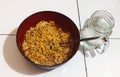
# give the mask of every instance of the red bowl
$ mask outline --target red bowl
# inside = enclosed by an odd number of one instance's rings
[[[52,66],[46,66],[38,65],[32,62],[28,59],[25,57],[24,50],[22,48],[22,42],[24,41],[25,37],[26,31],[30,29],[30,27],[31,27],[35,26],[38,22],[43,20],[47,21],[51,20],[56,22],[56,23],[60,25],[60,27],[64,29],[66,31],[70,32],[72,36],[73,40],[77,40],[80,39],[80,36],[78,28],[76,26],[72,20],[66,16],[60,13],[51,11],[41,11],[43,12],[38,12],[36,13],[31,15],[24,20],[20,25],[17,32],[16,40],[18,48],[21,54],[28,60],[33,64],[41,68],[46,69],[53,69],[65,63],[71,59],[75,54],[77,51],[79,47],[80,42],[79,44],[79,42],[75,42],[74,45],[73,50],[72,48],[73,52],[72,50],[73,53],[71,57],[66,61],[60,64]]]

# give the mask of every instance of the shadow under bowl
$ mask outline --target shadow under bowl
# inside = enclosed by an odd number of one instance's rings
[[[81,38],[80,37],[79,31],[77,27],[71,19],[64,15],[60,13],[52,11],[41,11],[43,12],[38,12],[36,13],[31,15],[24,20],[20,25],[18,29],[16,38],[17,46],[21,54],[29,61],[34,65],[40,68],[45,69],[53,69],[60,66],[61,65],[62,65],[68,61],[74,56],[77,51],[79,47],[80,42],[79,44],[79,42],[75,42],[73,46],[74,46],[72,50],[73,53],[71,57],[66,61],[60,64],[59,64],[52,66],[45,66],[36,64],[31,61],[27,58],[25,57],[24,50],[22,48],[22,44],[25,38],[26,31],[30,29],[30,27],[32,27],[36,26],[37,23],[44,20],[47,21],[55,21],[55,23],[59,24],[59,25],[62,29],[71,33],[73,40],[77,40]]]

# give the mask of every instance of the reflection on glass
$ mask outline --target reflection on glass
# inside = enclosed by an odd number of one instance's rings
[[[97,10],[99,11],[95,11],[90,18],[86,20],[84,27],[80,33],[81,38],[96,37],[100,37],[100,38],[93,40],[92,40],[81,42],[81,46],[82,44],[86,50],[90,52],[92,56],[95,56],[95,51],[97,51],[99,53],[103,53],[108,46],[109,44],[109,39],[108,39],[112,32],[112,28],[114,27],[114,20],[112,16],[109,12],[102,10]]]

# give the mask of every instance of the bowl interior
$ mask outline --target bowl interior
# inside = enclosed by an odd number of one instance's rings
[[[71,19],[70,19],[66,16],[57,12],[47,11],[42,11],[44,12],[40,12],[33,14],[24,20],[20,25],[17,32],[17,36],[16,39],[18,48],[24,57],[24,51],[22,49],[22,45],[23,41],[25,38],[26,31],[30,29],[30,27],[32,27],[36,25],[39,21],[44,21],[42,20],[49,21],[51,20],[54,21],[58,24],[59,24],[62,29],[66,31],[69,31],[71,33],[73,40],[81,39],[80,38],[80,37],[78,29]],[[76,52],[79,46],[79,42],[75,42],[77,43],[74,43],[73,52],[73,57]]]

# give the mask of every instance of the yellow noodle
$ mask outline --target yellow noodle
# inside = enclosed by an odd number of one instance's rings
[[[37,64],[47,66],[51,66],[62,63],[63,62],[67,60],[68,60],[72,53],[72,48],[70,43],[68,43],[66,42],[70,42],[72,40],[70,32],[65,32],[67,31],[62,30],[62,28],[58,27],[54,21],[40,21],[35,27],[31,27],[30,30],[27,31],[25,35],[25,38],[22,44],[22,47],[25,52],[25,55],[28,59]],[[67,44],[61,44],[59,43],[65,43]]]

